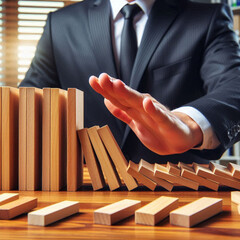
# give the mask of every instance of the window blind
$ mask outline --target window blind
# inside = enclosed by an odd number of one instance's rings
[[[56,10],[65,6],[82,0],[70,0],[66,1],[56,0],[0,0],[0,86],[12,86],[16,87],[24,77],[34,55],[37,43],[41,36],[48,13]]]

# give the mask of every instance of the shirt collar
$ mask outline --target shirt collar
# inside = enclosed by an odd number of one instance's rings
[[[128,3],[129,4],[132,4],[136,3],[140,6],[144,13],[145,14],[149,15],[149,13],[151,9],[153,4],[154,4],[155,0],[137,0],[133,1],[130,3],[126,0],[110,0],[112,11],[113,19],[115,19],[122,8],[124,6]]]

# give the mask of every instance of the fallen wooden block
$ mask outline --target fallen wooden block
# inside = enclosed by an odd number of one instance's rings
[[[109,205],[94,211],[94,223],[99,224],[107,225],[111,225],[116,223],[134,214],[134,213],[141,205],[141,201],[125,199],[118,202]]]
[[[231,194],[231,201],[239,205],[240,205],[240,192],[238,191],[232,191]]]
[[[151,164],[142,159],[141,160],[139,164],[138,172],[142,174],[153,181],[154,182],[158,185],[164,188],[169,191],[172,191],[173,187],[173,184],[163,179],[158,178],[154,176],[154,164]]]
[[[155,182],[138,172],[138,165],[135,163],[131,161],[129,161],[129,166],[128,164],[127,172],[132,176],[138,181],[142,183],[143,185],[147,187],[151,190],[154,191],[157,185]]]
[[[240,166],[236,164],[232,163],[228,163],[228,166],[227,167],[231,173],[234,178],[240,179]]]
[[[173,175],[168,172],[167,168],[161,165],[157,164],[155,164],[154,171],[154,175],[157,177],[162,178],[173,183],[176,183],[181,185],[184,186],[188,187],[195,190],[198,190],[199,184],[197,182],[190,180],[186,178],[181,177]]]
[[[17,193],[2,193],[4,194],[0,194],[0,205],[3,205],[10,202],[18,199],[19,198],[19,194]]]
[[[11,219],[24,213],[26,213],[33,209],[33,208],[37,207],[37,198],[29,197],[23,197],[19,199],[0,206],[0,219],[6,220]]]
[[[208,179],[202,177],[197,175],[192,167],[190,167],[187,165],[183,163],[179,163],[178,165],[180,166],[181,170],[181,176],[189,179],[199,183],[199,185],[204,186],[215,191],[217,191],[219,187],[219,185],[218,183]]]
[[[225,178],[225,177],[214,174],[210,169],[206,168],[195,163],[193,164],[196,174],[197,172],[197,175],[207,178],[226,186],[237,189],[240,189],[240,181],[234,180],[228,179],[230,178]]]
[[[222,165],[216,163],[210,162],[209,165],[210,170],[215,174],[219,176],[221,176],[225,178],[230,178],[228,179],[239,181],[233,177],[231,172],[230,171],[226,166],[222,166]]]
[[[96,154],[101,166],[103,172],[107,180],[109,187],[111,191],[116,189],[120,187],[121,186],[121,182],[118,174],[115,167],[112,162],[110,158],[109,158],[102,141],[97,131],[100,128],[96,126],[95,126],[88,129],[88,134]]]
[[[191,227],[221,212],[222,210],[222,199],[216,198],[212,198],[204,197],[186,205],[175,210],[170,213],[170,224],[171,224],[184,227]]]
[[[154,226],[159,222],[168,216],[170,212],[178,207],[178,198],[168,197],[162,196],[141,208],[136,211],[135,214],[135,223],[138,224],[149,225]]]
[[[181,171],[179,167],[174,164],[170,162],[167,162],[167,168],[169,173],[174,175],[179,176],[181,175]]]
[[[105,182],[103,174],[100,166],[99,163],[95,157],[95,156],[86,128],[84,129],[78,130],[78,135],[81,145],[85,160],[89,173],[91,179],[92,185],[94,190],[98,190],[104,187],[105,186]]]
[[[57,203],[41,209],[35,211],[28,214],[28,224],[30,225],[45,226],[50,224],[67,217],[79,212],[79,207],[80,203],[76,201],[64,201]]]
[[[127,172],[128,163],[123,154],[111,131],[109,127],[105,126],[97,130],[109,154],[119,173],[127,187],[129,191],[130,191],[134,189],[139,186],[138,185],[134,178]]]

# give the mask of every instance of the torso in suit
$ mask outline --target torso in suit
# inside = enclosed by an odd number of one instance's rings
[[[69,6],[49,15],[42,38],[39,42],[35,57],[27,74],[20,86],[51,87],[57,87],[65,89],[72,87],[85,91],[85,127],[108,124],[122,149],[127,159],[137,162],[142,158],[150,162],[156,162],[163,163],[167,161],[202,162],[220,157],[224,150],[239,140],[240,124],[240,66],[239,49],[236,36],[232,30],[231,13],[228,7],[218,4],[200,4],[182,0],[178,1],[156,0],[150,14],[141,43],[139,47],[129,86],[141,92],[146,92],[171,109],[186,105],[194,107],[204,114],[211,124],[221,144],[216,150],[191,150],[182,154],[166,156],[160,156],[152,152],[143,146],[134,134],[109,113],[104,104],[102,97],[92,90],[88,82],[90,76],[105,72],[114,77],[118,77],[117,69],[115,65],[111,36],[111,8],[108,0],[85,0],[85,1]]]

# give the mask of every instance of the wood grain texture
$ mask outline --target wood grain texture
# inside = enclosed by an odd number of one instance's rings
[[[55,222],[72,215],[79,212],[80,203],[77,201],[64,201],[57,203],[47,207],[35,211],[28,214],[28,223],[29,225],[46,226],[50,224]]]
[[[141,159],[139,163],[139,167],[138,169],[139,173],[143,174],[145,176],[150,179],[157,184],[157,185],[162,187],[169,191],[172,191],[173,187],[173,184],[163,179],[158,178],[154,176],[154,164],[151,164],[146,161],[142,159]]]
[[[78,140],[77,131],[84,127],[84,103],[83,92],[77,89],[73,88],[68,88],[67,105],[67,191],[75,191],[82,185],[83,179],[83,164],[81,160],[81,152],[80,145]]]
[[[133,176],[134,178],[145,186],[149,188],[150,190],[154,191],[157,185],[156,182],[153,181],[147,177],[140,173],[139,172],[138,170],[139,168],[138,164],[135,163],[131,161],[129,161],[129,166],[128,164],[127,172]]]
[[[97,131],[100,128],[96,126],[95,126],[88,129],[88,134],[91,142],[96,154],[100,164],[103,172],[107,180],[107,182],[111,191],[116,189],[120,187],[121,183],[119,176],[114,165],[108,155],[105,149],[101,139]]]
[[[37,198],[31,197],[22,197],[17,200],[10,202],[1,206],[0,207],[0,219],[7,220],[11,219],[24,213],[26,213],[32,210],[33,208],[37,207]]]
[[[78,130],[78,135],[81,145],[85,160],[89,173],[93,189],[96,190],[98,190],[102,188],[106,185],[102,171],[100,166],[99,163],[95,157],[95,156],[86,128],[84,129]]]
[[[198,190],[199,184],[196,182],[183,177],[176,176],[169,173],[166,167],[163,166],[158,164],[155,164],[154,171],[154,175],[157,177],[162,178],[173,183],[176,183],[189,188],[196,190]]]
[[[117,169],[118,173],[119,173],[126,185],[129,191],[130,191],[134,189],[139,186],[138,185],[134,178],[128,173],[127,174],[128,163],[123,154],[111,131],[109,127],[107,125],[103,127],[99,129],[98,128],[98,133],[100,136],[112,160]]]
[[[228,163],[227,167],[231,173],[234,178],[240,179],[240,166],[236,164],[232,163]]]
[[[231,200],[232,202],[237,204],[240,205],[240,191],[232,191],[231,194]]]
[[[141,201],[135,200],[125,199],[101,208],[94,211],[94,223],[99,224],[108,225],[112,225],[124,219],[133,215],[137,209],[141,207]]]
[[[19,109],[19,89],[10,87],[2,87],[2,146],[2,190],[13,190],[18,188],[18,127],[19,121],[18,123],[19,115],[18,117]]]
[[[192,227],[197,224],[221,212],[222,210],[222,199],[216,198],[212,198],[204,197],[175,210],[170,213],[170,223],[174,225],[185,227]]]
[[[2,193],[4,194],[0,194],[0,205],[3,205],[10,202],[18,199],[19,198],[19,194],[17,193]]]

